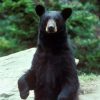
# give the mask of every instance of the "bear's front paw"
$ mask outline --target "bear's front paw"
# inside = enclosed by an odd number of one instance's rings
[[[23,99],[26,99],[28,97],[29,93],[29,88],[26,81],[24,77],[21,77],[18,81],[18,88],[20,93],[20,97]]]
[[[56,100],[68,100],[66,96],[58,96],[58,99]]]

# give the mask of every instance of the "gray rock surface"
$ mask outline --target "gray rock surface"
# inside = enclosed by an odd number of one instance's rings
[[[27,69],[29,69],[31,65],[31,60],[32,62],[33,55],[36,50],[37,49],[34,48],[30,49],[16,53],[6,56],[0,58],[0,100],[20,100],[19,94],[17,86],[17,81],[19,77],[27,71]],[[29,100],[33,100],[29,98],[33,98],[34,97],[31,96],[27,99]]]

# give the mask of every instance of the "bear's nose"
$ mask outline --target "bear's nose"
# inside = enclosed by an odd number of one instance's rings
[[[49,26],[48,29],[49,32],[52,33],[53,33],[55,28],[53,27],[55,26]]]
[[[49,19],[46,26],[46,32],[49,33],[53,33],[57,32],[57,26],[55,20],[51,19]]]

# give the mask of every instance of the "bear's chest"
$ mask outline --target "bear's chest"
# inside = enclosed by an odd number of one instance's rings
[[[43,88],[47,87],[50,88],[54,89],[52,88],[57,88],[57,87],[62,85],[64,81],[65,77],[65,73],[66,75],[65,71],[66,67],[65,60],[63,56],[55,55],[57,56],[49,54],[47,55],[43,55],[38,58],[41,59],[37,62],[36,67],[37,67],[36,70],[36,85],[39,89],[39,87],[45,87]]]

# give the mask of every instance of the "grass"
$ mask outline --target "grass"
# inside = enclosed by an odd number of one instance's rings
[[[100,75],[95,73],[90,72],[92,73],[81,72],[83,71],[78,71],[78,73],[80,84],[84,84],[84,85],[88,84],[92,84],[91,83],[96,81]]]
[[[88,74],[84,73],[83,73],[79,75],[79,79],[85,82],[89,82],[95,80],[96,79],[98,75],[97,75],[93,73]]]

